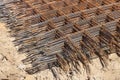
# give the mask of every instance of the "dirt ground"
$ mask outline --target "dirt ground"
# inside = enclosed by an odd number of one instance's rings
[[[15,47],[12,41],[15,39],[11,37],[10,36],[10,35],[8,31],[10,31],[6,28],[6,24],[1,22],[0,23],[0,80],[8,79],[11,80],[55,80],[55,77],[54,79],[53,75],[50,70],[48,70],[42,71],[36,74],[32,75],[28,75],[24,70],[26,66],[22,64],[21,60],[25,58],[25,54],[19,54],[17,51],[17,47]],[[94,59],[92,63],[93,64],[90,64],[91,71],[90,76],[90,80],[120,80],[120,58],[115,55],[117,54],[113,54],[109,56],[110,60],[109,62],[108,60],[108,67],[106,68],[102,68],[101,63],[100,65],[99,59]],[[87,77],[85,70],[81,67],[80,69],[80,73],[73,73],[72,75],[66,74],[65,73],[61,71],[59,74],[59,79],[62,80],[88,80]]]

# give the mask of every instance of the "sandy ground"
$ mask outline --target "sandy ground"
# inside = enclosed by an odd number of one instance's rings
[[[8,28],[7,30],[4,23],[0,23],[0,79],[4,79],[17,80],[23,80],[27,75],[24,71],[24,65],[22,65],[21,60],[22,59],[26,56],[21,55],[23,54],[18,54],[17,52],[17,48],[15,48],[14,44],[12,42],[13,39],[11,38],[10,37],[8,33]]]
[[[12,41],[13,41],[13,38],[11,38],[5,23],[0,22],[0,80],[4,79],[15,80],[55,80],[55,77],[54,79],[53,75],[50,70],[48,70],[42,71],[38,73],[33,75],[29,75],[24,71],[25,67],[26,66],[22,64],[21,60],[25,58],[25,54],[19,54],[17,51],[17,47],[15,47]],[[111,59],[108,63],[109,63],[107,68],[102,68],[101,63],[100,65],[99,59],[94,59],[92,64],[90,64],[91,72],[90,76],[90,80],[120,80],[120,58],[118,57],[114,54],[113,54],[108,57]],[[80,69],[80,73],[73,73],[72,75],[66,74],[62,72],[59,73],[59,76],[60,80],[88,80],[87,77],[85,70],[81,67]]]

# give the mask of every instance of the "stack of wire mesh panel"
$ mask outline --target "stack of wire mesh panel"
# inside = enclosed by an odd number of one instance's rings
[[[118,0],[21,0],[13,2],[5,4],[4,3],[4,7],[9,11],[9,16],[12,22],[9,25],[11,36],[15,37],[15,38],[14,42],[16,46],[19,46],[19,52],[24,53],[26,53],[27,58],[23,60],[23,63],[27,65],[29,64],[33,65],[25,70],[30,74],[33,74],[42,70],[49,69],[47,68],[52,69],[53,66],[59,67],[65,71],[73,70],[72,69],[70,65],[71,63],[75,69],[79,69],[76,67],[79,66],[79,62],[81,62],[85,68],[89,70],[89,63],[90,65],[92,59],[97,58],[101,59],[100,60],[102,65],[105,66],[107,65],[107,61],[109,58],[109,54],[116,53],[119,57],[120,55],[120,1]]]

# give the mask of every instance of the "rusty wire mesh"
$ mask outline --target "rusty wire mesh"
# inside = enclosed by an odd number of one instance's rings
[[[33,74],[37,72],[48,68],[52,69],[53,66],[61,67],[64,71],[68,71],[71,70],[69,63],[73,64],[73,66],[77,69],[76,65],[77,67],[79,64],[79,60],[87,70],[89,68],[88,64],[91,63],[91,59],[93,59],[97,57],[100,59],[102,65],[106,67],[107,63],[106,60],[108,59],[108,55],[112,53],[116,53],[119,57],[120,55],[120,1],[118,0],[20,0],[20,1],[8,3],[4,5],[9,11],[11,17],[13,21],[12,24],[11,23],[9,27],[11,30],[11,36],[13,36],[16,38],[14,42],[16,46],[19,46],[19,51],[22,53],[26,53],[27,57],[27,58],[23,60],[23,63],[27,65],[27,64],[31,64],[33,66],[26,69],[26,70],[29,74]]]

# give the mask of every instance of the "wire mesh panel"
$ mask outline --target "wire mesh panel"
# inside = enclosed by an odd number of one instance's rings
[[[22,53],[26,53],[27,58],[22,61],[25,65],[29,64],[33,65],[25,70],[30,74],[33,74],[39,71],[50,68],[51,69],[55,66],[62,68],[64,71],[68,71],[72,69],[69,63],[73,64],[73,65],[77,70],[76,65],[80,64],[78,62],[79,60],[88,71],[89,69],[89,63],[91,63],[91,59],[93,59],[97,57],[99,58],[103,66],[106,66],[107,64],[108,55],[112,53],[116,53],[119,57],[120,55],[120,1],[118,0],[20,0],[20,1],[4,4],[5,6],[9,11],[11,18],[12,22],[12,27],[10,24],[9,28],[11,29],[11,36],[15,37],[16,38],[14,41],[15,45],[19,47],[19,51]]]

